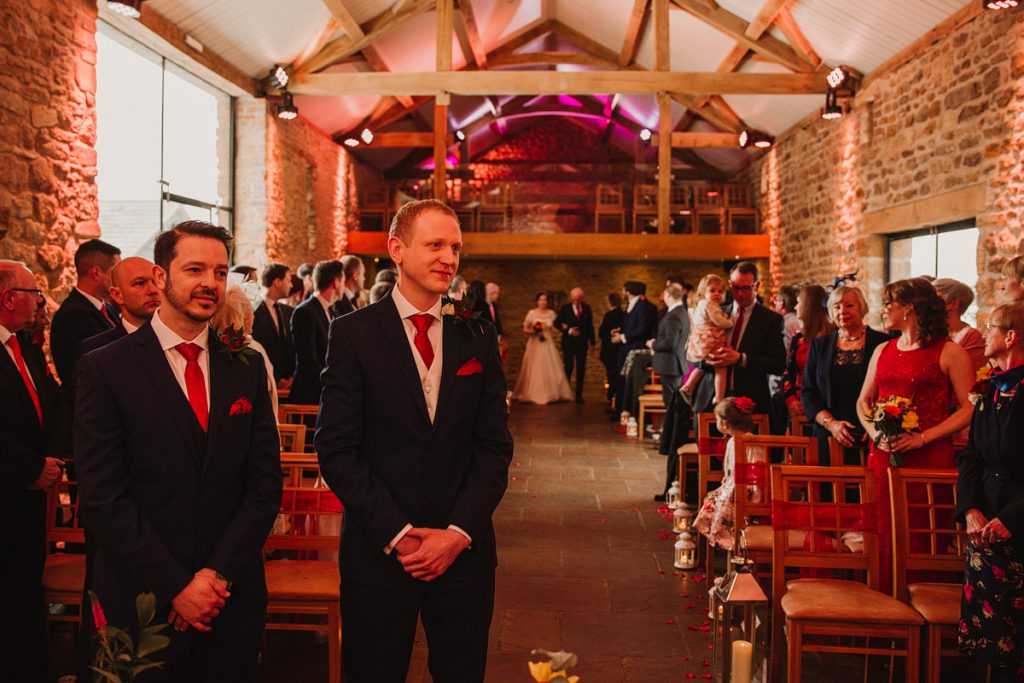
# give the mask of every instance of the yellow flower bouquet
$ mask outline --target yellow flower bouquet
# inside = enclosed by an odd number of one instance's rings
[[[549,661],[536,662],[532,661],[528,662],[531,675],[536,683],[577,683],[579,676],[566,674],[567,670],[575,666],[577,662],[577,658],[575,654],[563,651],[551,652],[541,649],[535,649],[531,651],[531,656],[548,656]]]
[[[919,415],[910,398],[892,395],[887,398],[873,403],[870,412],[866,417],[867,421],[873,424],[878,432],[874,442],[877,447],[881,447],[883,441],[888,442],[894,437],[902,433],[920,432]],[[890,462],[893,467],[901,467],[904,462],[903,454],[890,451]]]

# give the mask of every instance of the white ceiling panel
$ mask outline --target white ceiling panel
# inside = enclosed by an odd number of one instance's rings
[[[435,12],[427,12],[409,20],[396,30],[380,39],[374,44],[378,52],[391,71],[410,72],[434,71],[436,67],[436,30],[437,18]],[[452,39],[452,62],[455,69],[461,68],[467,63],[453,32]]]
[[[556,3],[558,20],[572,29],[587,36],[617,53],[621,50],[633,4],[632,0],[582,0],[568,1],[562,0]]]
[[[671,69],[678,71],[713,71],[735,44],[735,40],[710,27],[701,20],[685,11],[670,11],[670,33],[669,40]],[[639,46],[636,61],[647,68],[652,68],[654,61],[654,35],[649,21]]]

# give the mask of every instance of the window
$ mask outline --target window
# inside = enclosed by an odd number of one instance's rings
[[[121,248],[125,256],[138,255],[151,258],[156,235],[183,220],[202,218],[232,230],[232,170],[233,108],[232,98],[103,22],[97,22],[97,148],[99,217],[103,239]]]
[[[920,276],[951,278],[964,283],[973,289],[978,281],[977,252],[979,233],[974,221],[970,220],[889,236],[887,255],[887,281],[891,281]],[[976,301],[964,315],[964,320],[974,326],[978,307]]]

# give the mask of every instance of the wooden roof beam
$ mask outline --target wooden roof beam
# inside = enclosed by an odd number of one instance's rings
[[[640,36],[642,35],[648,8],[649,0],[634,0],[634,5],[632,9],[623,44],[618,57],[618,66],[627,67],[635,58]]]
[[[803,60],[817,68],[822,64],[822,60],[815,51],[793,18],[788,8],[782,8],[776,16],[775,24],[800,56]]]
[[[459,5],[461,17],[464,23],[468,40],[476,66],[481,69],[486,69],[488,64],[488,56],[486,51],[476,22],[475,15],[472,4],[472,0],[459,0]]]
[[[556,52],[542,51],[544,52],[520,53],[509,53],[494,57],[489,63],[491,67],[501,67],[548,64],[569,64],[615,68],[615,64],[607,61],[598,55],[579,52]]]
[[[354,41],[358,41],[364,39],[365,35],[358,23],[345,5],[343,0],[322,0],[324,4],[331,13],[338,21],[340,26],[349,37]]]

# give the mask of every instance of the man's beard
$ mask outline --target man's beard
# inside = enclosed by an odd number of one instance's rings
[[[170,275],[168,275],[164,295],[165,301],[172,307],[191,320],[204,323],[209,321],[221,308],[221,301],[214,291],[204,288],[194,290],[185,296],[181,296],[174,290]],[[192,297],[196,293],[212,296],[215,300],[215,308],[208,314],[202,313],[197,315],[188,310],[187,306]]]

